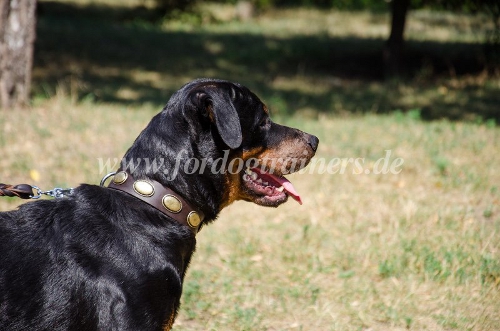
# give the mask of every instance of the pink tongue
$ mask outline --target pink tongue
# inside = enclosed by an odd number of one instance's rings
[[[284,189],[289,196],[290,196],[300,204],[302,205],[301,197],[300,196],[298,192],[296,191],[291,182],[284,177],[276,176],[272,174],[265,172],[258,168],[252,168],[251,170],[259,174],[261,178],[265,180],[266,181],[271,182],[276,186],[283,186]]]

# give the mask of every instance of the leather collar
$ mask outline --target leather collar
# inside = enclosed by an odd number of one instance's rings
[[[137,198],[150,205],[179,223],[188,227],[196,235],[204,218],[204,214],[200,211],[195,210],[191,205],[172,190],[155,181],[150,179],[142,180],[134,180],[131,174],[125,171],[120,171],[115,174],[108,187],[109,188],[122,191]]]

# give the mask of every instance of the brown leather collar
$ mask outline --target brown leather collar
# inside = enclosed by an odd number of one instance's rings
[[[203,221],[204,215],[201,211],[198,211],[191,207],[191,205],[172,190],[155,181],[150,179],[144,180],[134,180],[131,174],[125,171],[120,171],[115,174],[108,187],[109,188],[122,191],[131,195],[147,203],[179,223],[189,227],[191,231],[195,234],[199,231],[201,222]]]

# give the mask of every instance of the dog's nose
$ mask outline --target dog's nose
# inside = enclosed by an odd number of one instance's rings
[[[316,152],[319,142],[319,140],[316,136],[312,135],[308,135],[308,142],[309,146],[313,149],[314,152]]]

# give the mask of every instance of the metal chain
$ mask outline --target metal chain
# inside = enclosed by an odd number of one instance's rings
[[[43,195],[51,196],[52,197],[57,199],[58,198],[63,198],[69,195],[73,194],[74,189],[72,188],[66,188],[68,189],[60,188],[53,188],[52,190],[42,191],[39,187],[32,185],[31,185],[33,189],[35,189],[37,193],[29,198],[34,199],[38,199]]]

